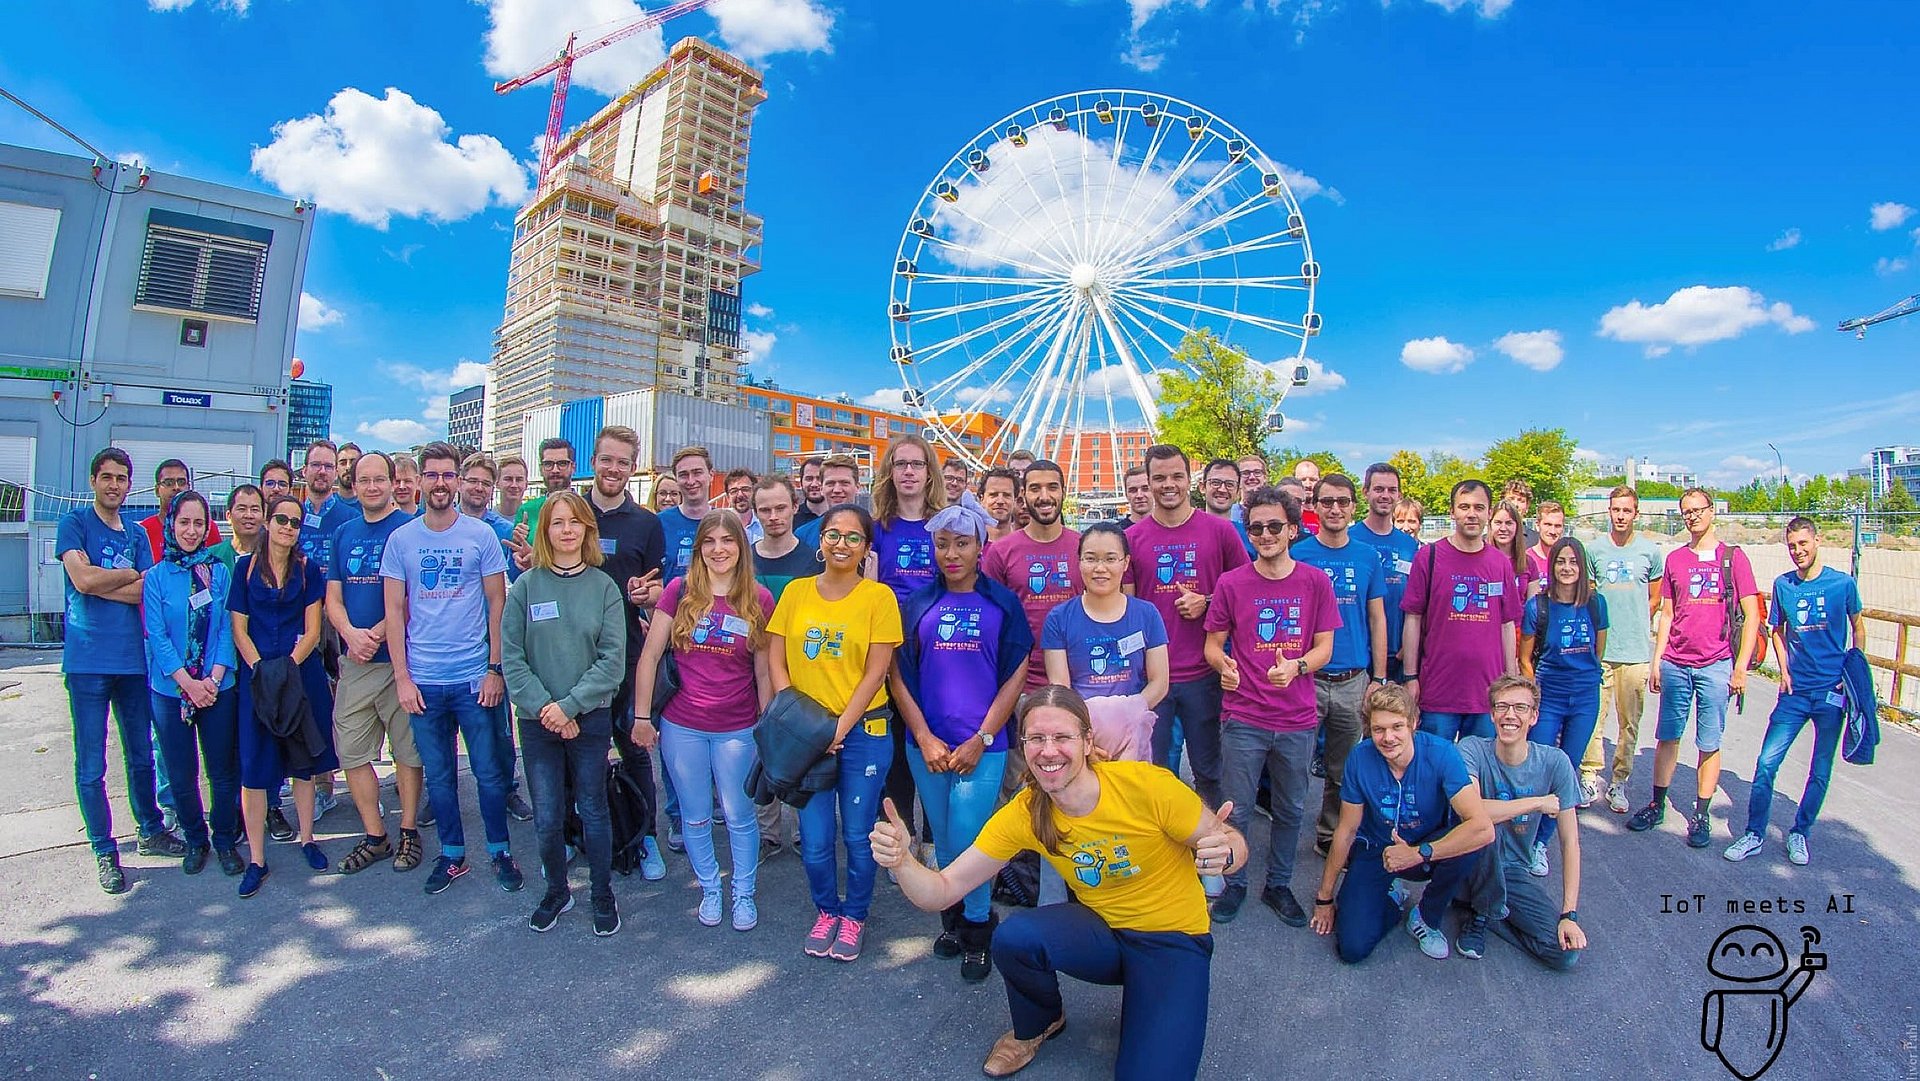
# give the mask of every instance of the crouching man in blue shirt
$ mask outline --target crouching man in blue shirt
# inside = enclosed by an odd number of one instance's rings
[[[1577,818],[1581,789],[1570,757],[1557,746],[1532,742],[1528,737],[1539,716],[1539,687],[1532,680],[1510,676],[1497,679],[1489,689],[1489,701],[1496,737],[1465,736],[1457,745],[1492,823],[1500,827],[1492,850],[1473,871],[1467,891],[1471,913],[1455,944],[1463,957],[1482,958],[1488,927],[1551,969],[1571,969],[1587,942],[1577,914],[1581,870]],[[1535,839],[1548,820],[1556,822],[1563,878],[1560,901],[1556,904],[1531,870]]]
[[[1409,894],[1404,881],[1428,882],[1420,902],[1408,910],[1404,926],[1429,958],[1446,959],[1450,948],[1440,924],[1450,902],[1462,891],[1495,830],[1459,752],[1451,742],[1418,730],[1418,711],[1410,694],[1400,685],[1387,684],[1370,689],[1365,708],[1369,741],[1358,744],[1347,758],[1341,789],[1342,809],[1313,908],[1312,927],[1319,934],[1336,934],[1337,954],[1344,963],[1365,960],[1396,923]],[[1347,873],[1336,896],[1334,889],[1343,867]]]

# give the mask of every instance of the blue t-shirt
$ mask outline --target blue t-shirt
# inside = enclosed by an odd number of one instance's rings
[[[823,519],[816,517],[804,523],[795,526],[792,531],[802,547],[811,548],[818,553],[820,545],[820,535],[823,525]]]
[[[933,734],[953,746],[973,736],[979,729],[999,689],[997,651],[1005,615],[997,606],[983,599],[978,592],[947,592],[927,610],[916,628],[921,697],[918,703]],[[1004,751],[1008,745],[1005,726],[985,749],[989,752]]]
[[[1147,649],[1168,644],[1164,620],[1152,603],[1129,596],[1123,617],[1112,623],[1099,622],[1087,614],[1082,597],[1069,599],[1051,610],[1042,625],[1041,648],[1066,651],[1072,688],[1084,697],[1142,694],[1148,682],[1145,661]]]
[[[878,581],[892,589],[903,606],[907,597],[920,588],[931,583],[936,573],[933,555],[933,542],[924,520],[919,521],[897,518],[890,527],[876,521],[873,549],[878,563]]]
[[[64,573],[65,619],[62,671],[71,673],[126,675],[146,673],[143,630],[139,605],[83,594]],[[73,509],[61,518],[56,532],[56,559],[71,551],[83,552],[91,566],[104,569],[130,569],[144,573],[154,562],[146,531],[122,518],[121,529],[109,528],[91,504]]]
[[[1371,671],[1372,660],[1369,609],[1371,600],[1385,598],[1384,574],[1376,547],[1356,541],[1350,529],[1348,543],[1340,548],[1329,548],[1316,537],[1305,537],[1291,544],[1290,553],[1294,559],[1322,570],[1331,580],[1342,624],[1334,632],[1332,657],[1326,667],[1332,674],[1358,670]]]
[[[1535,666],[1536,674],[1542,688],[1563,691],[1597,686],[1601,678],[1599,658],[1595,648],[1599,632],[1608,629],[1609,612],[1605,603],[1593,605],[1600,621],[1596,627],[1587,605],[1572,605],[1553,600],[1547,610],[1544,643]],[[1543,593],[1528,601],[1519,634],[1535,636],[1540,627],[1540,606],[1548,600]]]
[[[490,505],[479,518],[491,527],[500,540],[507,569],[507,578],[509,582],[516,581],[521,572],[513,559],[512,549],[508,542],[511,538],[515,528],[513,519],[501,515]]]
[[[673,581],[686,574],[694,557],[693,540],[700,520],[688,518],[677,506],[660,511],[657,516],[664,535],[665,560],[663,574],[663,583]]]
[[[1823,567],[1820,574],[1804,582],[1796,571],[1785,572],[1775,580],[1769,618],[1772,628],[1787,627],[1787,670],[1797,694],[1821,694],[1838,685],[1848,642],[1850,617],[1861,611],[1861,602],[1855,579],[1830,567]]]
[[[360,515],[357,503],[352,503],[333,492],[319,508],[314,508],[309,504],[302,504],[303,519],[298,544],[300,552],[309,560],[316,563],[324,576],[330,569],[334,537],[339,528]]]
[[[305,609],[324,599],[325,579],[317,565],[311,560],[302,559],[297,581],[290,581],[277,587],[268,584],[264,574],[252,571],[256,555],[242,556],[236,565],[228,603],[230,613],[248,616],[247,636],[263,660],[289,656],[305,628]],[[317,660],[317,650],[308,660]]]
[[[1401,648],[1404,618],[1401,612],[1401,602],[1420,542],[1414,537],[1396,528],[1384,535],[1376,534],[1363,521],[1355,523],[1349,531],[1350,539],[1373,546],[1378,553],[1383,573],[1384,599],[1387,614],[1388,650],[1390,657],[1398,654]]]
[[[460,514],[444,532],[431,531],[424,517],[407,521],[390,535],[381,564],[382,577],[403,582],[408,594],[408,617],[405,635],[408,674],[416,684],[451,685],[469,683],[485,676],[489,653],[489,612],[484,586],[486,576],[505,573],[505,562],[497,536],[484,522]],[[394,639],[394,628],[388,628],[388,639]]]
[[[329,581],[340,583],[343,605],[352,626],[363,629],[371,628],[385,618],[384,579],[381,573],[382,558],[388,540],[395,531],[412,519],[397,507],[376,523],[369,523],[363,516],[350,520],[337,531],[334,541],[335,560],[327,575]],[[388,663],[391,657],[384,642],[372,659],[372,663]]]
[[[1414,755],[1401,779],[1395,779],[1384,757],[1370,738],[1356,745],[1347,760],[1341,788],[1341,801],[1365,808],[1358,837],[1374,848],[1387,847],[1396,828],[1404,842],[1415,845],[1436,839],[1454,824],[1450,798],[1471,783],[1469,772],[1455,744],[1426,732],[1414,733]]]

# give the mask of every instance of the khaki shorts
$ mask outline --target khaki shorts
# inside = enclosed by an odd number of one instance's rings
[[[379,758],[384,735],[396,763],[412,767],[421,765],[411,732],[409,715],[399,706],[391,665],[387,663],[360,663],[343,654],[340,659],[340,672],[334,708],[335,746],[343,770],[371,764]]]

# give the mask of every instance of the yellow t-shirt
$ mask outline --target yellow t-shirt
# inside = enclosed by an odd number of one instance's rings
[[[1054,809],[1055,822],[1064,829],[1060,856],[1043,851],[1031,827],[1031,788],[1024,789],[990,818],[973,844],[994,859],[1007,860],[1023,850],[1038,851],[1055,866],[1081,900],[1114,929],[1152,932],[1175,931],[1198,935],[1211,932],[1205,897],[1187,842],[1201,822],[1201,799],[1170,771],[1146,762],[1114,761],[1091,765],[1102,787],[1093,812],[1077,819]]]
[[[794,687],[836,714],[846,709],[865,672],[869,647],[876,644],[899,645],[903,640],[899,605],[893,590],[872,580],[861,579],[851,593],[840,601],[827,601],[818,593],[816,577],[795,579],[782,594],[767,627],[770,633],[783,636],[787,671]],[[884,680],[864,712],[888,704],[888,694]]]

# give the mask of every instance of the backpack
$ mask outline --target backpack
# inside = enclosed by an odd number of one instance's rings
[[[1740,604],[1733,576],[1733,553],[1740,550],[1738,546],[1722,544],[1720,563],[1722,591],[1727,607],[1727,640],[1734,655],[1729,659],[1737,659],[1737,652],[1745,624],[1744,610]],[[1758,669],[1768,654],[1768,601],[1764,591],[1757,591],[1759,631],[1756,635],[1754,652],[1748,663],[1749,670]]]
[[[1543,592],[1537,598],[1540,602],[1531,633],[1532,639],[1531,664],[1537,670],[1546,650],[1546,641],[1550,610],[1552,602],[1548,594]],[[1586,605],[1590,626],[1594,628],[1597,639],[1601,618],[1602,597],[1596,592],[1591,594]]]
[[[643,855],[643,842],[655,819],[655,810],[646,787],[639,783],[624,761],[616,759],[609,762],[606,788],[610,815],[612,848],[612,869],[623,875],[631,875],[640,865]]]
[[[1040,856],[1031,850],[1018,853],[997,872],[992,883],[991,896],[993,901],[1012,907],[1034,907],[1038,906]]]

